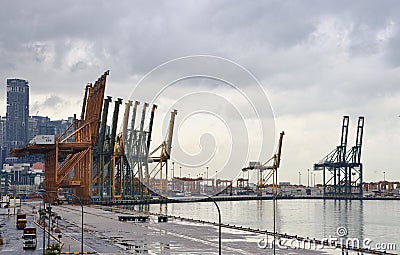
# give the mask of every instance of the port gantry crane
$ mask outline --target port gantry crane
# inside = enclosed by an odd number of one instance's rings
[[[282,146],[283,141],[284,131],[283,130],[280,134],[277,150],[277,153],[274,154],[273,157],[263,164],[262,165],[257,162],[252,162],[249,166],[242,169],[242,171],[257,170],[259,171],[259,175],[258,188],[259,190],[258,195],[261,196],[262,194],[262,189],[265,183],[272,177],[273,184],[273,188],[275,192],[276,195],[277,193],[278,181],[278,175],[277,171],[280,166]],[[269,172],[264,176],[263,172],[269,170]],[[270,164],[271,162],[272,160],[272,164]]]
[[[11,155],[22,156],[30,154],[43,154],[45,162],[45,172],[44,187],[47,194],[46,198],[47,202],[54,203],[57,198],[57,192],[58,188],[74,188],[77,196],[84,202],[88,203],[90,200],[90,194],[92,167],[93,162],[92,157],[93,148],[97,146],[99,135],[99,127],[104,96],[106,81],[109,71],[106,71],[95,83],[94,85],[90,83],[86,85],[81,114],[79,121],[74,115],[74,120],[71,126],[62,134],[57,137],[52,143],[46,144],[37,144],[33,143],[21,148],[17,148],[11,151]]]
[[[134,129],[139,101],[134,101],[130,126],[128,127],[130,109],[133,101],[128,100],[125,104],[125,108],[121,134],[117,134],[117,128],[120,104],[122,104],[122,99],[118,98],[114,102],[114,109],[112,119],[111,131],[108,131],[107,118],[112,97],[108,96],[104,98],[106,81],[109,71],[107,71],[93,84],[86,85],[81,114],[79,121],[74,115],[74,121],[61,135],[57,135],[53,143],[49,144],[30,144],[24,147],[11,150],[12,155],[19,156],[30,154],[43,154],[45,161],[45,176],[44,185],[47,195],[47,202],[54,203],[57,199],[57,192],[59,188],[71,188],[78,197],[87,204],[92,200],[117,199],[129,199],[139,194],[142,197],[149,194],[150,179],[151,179],[147,165],[155,160],[160,163],[160,179],[162,178],[162,167],[167,165],[167,160],[171,158],[172,136],[176,110],[172,112],[167,140],[149,156],[149,151],[153,126],[154,115],[157,105],[153,105],[150,118],[149,129],[145,130],[145,118],[148,104],[144,102],[139,129]],[[155,151],[161,147],[161,153],[159,157],[154,157]],[[160,184],[162,189],[163,183],[161,179]]]
[[[324,196],[332,196],[361,197],[363,194],[362,182],[363,178],[363,165],[361,162],[361,153],[363,136],[364,122],[364,117],[360,116],[358,120],[356,138],[356,144],[347,152],[347,143],[349,120],[349,116],[344,116],[343,118],[341,136],[341,143],[337,147],[321,160],[318,163],[314,164],[314,171],[323,171]]]
[[[160,145],[149,154],[149,162],[152,163],[152,162],[157,163],[153,169],[150,174],[154,174],[155,177],[159,173],[159,181],[158,185],[154,177],[154,187],[158,186],[158,190],[160,196],[167,195],[168,193],[168,160],[170,159],[172,146],[173,130],[174,128],[175,118],[177,114],[177,110],[173,110],[170,114],[170,118],[169,127],[167,134],[167,139],[163,141],[161,145]],[[165,178],[163,181],[163,169],[165,166]],[[156,153],[159,152],[159,155]]]

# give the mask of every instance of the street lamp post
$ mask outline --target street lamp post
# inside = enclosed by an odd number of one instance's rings
[[[385,177],[385,173],[386,173],[384,170],[383,174],[384,178],[383,179],[384,183],[386,181]]]
[[[221,255],[221,248],[222,244],[221,237],[221,214],[220,209],[217,203],[214,199],[214,198],[210,196],[205,194],[200,194],[204,196],[205,196],[211,200],[216,206],[218,211],[219,222],[218,227],[219,225],[219,235],[218,239],[219,243],[219,253],[217,254]]]
[[[48,245],[46,246],[50,247],[50,240],[51,224],[51,208],[50,203],[48,207],[49,219],[48,234]]]
[[[45,208],[45,201],[43,196],[43,212],[44,214],[42,214],[43,216],[42,215],[43,229],[43,255],[45,255],[45,248],[46,244],[45,237],[45,213],[46,209]],[[42,193],[43,195],[45,194],[43,193]]]
[[[299,185],[301,185],[301,172],[299,170]]]
[[[180,165],[180,179],[182,177],[181,172],[182,167]]]
[[[43,205],[43,211],[42,215],[43,229],[43,255],[45,255],[46,251],[46,240],[45,225],[46,219],[45,221],[46,209],[46,205],[45,196],[47,196],[48,197],[46,193],[45,192],[44,194],[45,190],[39,190],[42,191]],[[50,245],[50,212],[49,215],[49,225],[48,246]],[[49,208],[51,208],[50,204],[49,203]]]
[[[310,169],[308,169],[307,182],[307,187],[310,187]]]
[[[174,162],[172,162],[172,190],[174,190]]]
[[[206,170],[206,174],[205,172],[206,176],[206,179],[207,189],[205,193],[208,193],[209,189],[209,185],[208,178],[209,178],[208,171],[209,167],[207,165]]]

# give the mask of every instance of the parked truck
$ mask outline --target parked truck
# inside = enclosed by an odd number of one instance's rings
[[[26,227],[25,229],[24,227],[23,238],[23,249],[36,249],[37,243],[36,227]]]
[[[26,226],[27,221],[26,216],[26,214],[17,214],[17,221],[16,223],[17,229],[24,229]]]

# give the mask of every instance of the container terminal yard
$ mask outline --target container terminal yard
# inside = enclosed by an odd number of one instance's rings
[[[157,106],[142,102],[118,99],[113,101],[111,96],[104,96],[109,71],[107,71],[93,84],[88,84],[85,89],[81,113],[63,133],[53,136],[36,136],[29,145],[11,150],[13,156],[44,155],[44,189],[39,190],[33,195],[16,199],[5,195],[2,199],[2,223],[2,244],[0,248],[1,254],[12,254],[23,251],[18,232],[14,227],[17,214],[26,213],[28,225],[37,227],[37,244],[33,254],[40,254],[57,243],[62,254],[129,254],[133,253],[212,254],[230,253],[235,254],[264,254],[265,250],[278,254],[288,254],[286,248],[295,241],[298,246],[290,250],[290,254],[395,254],[389,250],[375,249],[358,245],[293,233],[280,232],[276,220],[281,201],[302,201],[306,200],[327,201],[340,201],[399,200],[400,182],[383,181],[367,183],[363,181],[363,165],[361,159],[363,140],[364,117],[358,117],[354,146],[348,145],[349,116],[344,116],[341,128],[340,144],[323,158],[314,164],[314,171],[322,171],[323,180],[321,184],[309,177],[307,185],[278,182],[278,177],[281,155],[284,150],[284,131],[280,133],[275,154],[265,162],[249,162],[248,166],[241,169],[243,177],[232,180],[208,178],[208,172],[195,178],[175,176],[173,162],[172,169],[168,169],[171,158],[175,119],[180,109],[171,111],[166,139],[160,144],[152,145],[152,132]],[[226,223],[221,216],[220,207],[236,201],[257,201],[271,204],[269,218],[273,218],[272,224],[258,228]],[[218,219],[210,220],[171,214],[168,208],[176,204],[194,204],[204,204],[218,209]],[[119,110],[124,105],[121,133],[117,133]],[[257,184],[249,183],[249,177],[245,178],[251,171],[257,174]],[[107,132],[108,112],[112,112],[111,129]],[[3,172],[2,179],[8,178]]]

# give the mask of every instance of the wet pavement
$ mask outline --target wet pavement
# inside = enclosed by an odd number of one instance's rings
[[[94,206],[84,206],[84,252],[108,255],[115,254],[218,254],[218,227],[202,223],[192,223],[176,219],[169,218],[168,222],[159,222],[157,217],[141,212],[117,208]],[[258,234],[232,229],[222,228],[222,254],[274,254],[271,245],[272,238],[267,239],[269,243],[260,243],[261,240],[266,241],[265,236]],[[73,205],[52,206],[52,210],[63,218],[59,221],[59,226],[62,232],[62,252],[81,252],[81,207]],[[0,247],[0,254],[42,254],[42,231],[38,229],[38,247],[34,251],[22,249],[22,231],[15,228],[15,217],[0,217],[0,225],[5,224],[1,228],[6,243]],[[342,254],[336,251],[325,252],[320,250],[311,250],[288,248],[277,248],[276,254]],[[117,217],[124,215],[147,215],[150,220],[146,222],[119,221]],[[31,212],[33,205],[37,208],[38,204],[24,204],[25,211]],[[28,222],[33,222],[34,214],[28,216]]]
[[[142,223],[132,222],[123,222],[118,220],[118,216],[125,215],[143,215],[143,213],[128,211],[122,211],[118,209],[104,208],[91,206],[84,208],[84,235],[85,251],[97,252],[99,254],[136,254],[140,253],[157,254],[218,254],[218,228],[205,224],[195,224],[177,220],[170,220],[167,222],[158,222],[158,218],[154,216],[150,216],[150,221]],[[271,254],[272,250],[269,248],[263,249],[259,247],[259,242],[263,237],[256,234],[246,232],[227,229],[222,229],[222,254]],[[73,249],[70,251],[75,251],[79,250],[80,241],[81,209],[79,206],[64,205],[52,208],[64,219],[61,225],[64,233],[68,232],[70,237],[75,240],[75,244],[71,244]],[[277,249],[277,254],[325,254],[321,251],[287,250],[281,250]],[[62,250],[65,251],[68,244],[66,241]]]

